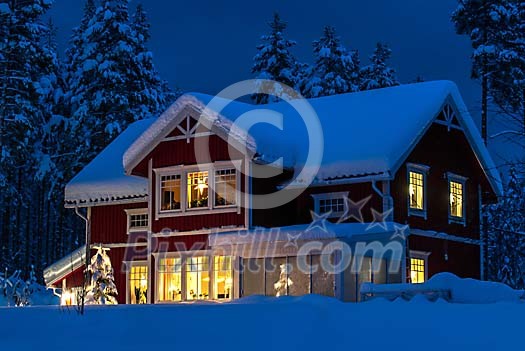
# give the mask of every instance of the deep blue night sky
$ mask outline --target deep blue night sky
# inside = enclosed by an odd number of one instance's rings
[[[411,82],[418,74],[426,80],[446,79],[456,81],[473,116],[478,120],[479,110],[479,84],[470,79],[470,43],[466,37],[456,35],[449,16],[457,5],[457,0],[438,0],[432,1],[410,0],[397,1],[385,0],[326,0],[322,1],[310,0],[269,0],[258,2],[243,0],[213,0],[185,1],[148,0],[143,2],[152,24],[152,38],[149,46],[155,57],[156,65],[162,76],[173,87],[214,94],[232,83],[252,77],[250,71],[253,56],[261,35],[268,31],[267,22],[276,10],[289,24],[288,37],[299,42],[294,52],[299,60],[312,62],[311,42],[320,37],[323,26],[330,24],[335,26],[348,49],[359,49],[362,63],[366,64],[376,42],[380,40],[388,43],[393,50],[392,66],[396,69],[402,82]],[[59,29],[59,41],[62,51],[66,47],[71,28],[79,24],[83,4],[81,0],[57,0],[51,13]],[[502,152],[500,146],[492,152]],[[132,9],[138,1],[132,0]]]

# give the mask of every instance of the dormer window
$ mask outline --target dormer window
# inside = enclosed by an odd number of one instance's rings
[[[315,194],[311,195],[314,199],[314,210],[317,214],[321,214],[330,213],[330,217],[338,217],[344,214],[345,210],[345,198],[348,198],[348,192],[334,192],[336,193],[331,193]]]
[[[449,196],[449,222],[464,224],[466,223],[465,198],[465,186],[467,178],[454,174],[448,172]]]
[[[427,212],[426,200],[427,174],[429,170],[429,167],[415,164],[407,164],[408,186],[408,203],[409,215],[420,216],[426,218]]]

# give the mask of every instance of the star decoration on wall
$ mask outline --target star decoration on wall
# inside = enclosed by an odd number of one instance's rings
[[[409,234],[405,232],[410,229],[408,225],[404,225],[400,226],[398,225],[394,225],[395,232],[394,233],[391,237],[390,240],[396,240],[394,239],[399,238],[404,241],[405,241],[408,235]]]
[[[284,246],[284,248],[291,247],[292,247],[298,250],[299,246],[297,242],[300,237],[301,237],[301,233],[297,234],[298,235],[293,235],[289,233],[287,233],[287,242]]]
[[[371,211],[373,216],[373,220],[366,229],[369,230],[377,226],[381,227],[382,229],[386,230],[388,229],[386,220],[393,211],[393,209],[390,209],[384,212],[379,212],[372,208]]]
[[[314,229],[318,228],[325,233],[329,233],[326,227],[327,218],[328,219],[332,212],[333,211],[330,211],[326,213],[320,215],[313,211],[310,211],[312,219],[312,221],[306,230],[306,232],[308,232]]]
[[[344,212],[338,221],[340,223],[348,220],[352,218],[356,220],[360,223],[364,223],[364,219],[363,216],[362,211],[364,207],[370,200],[372,197],[371,195],[359,201],[355,202],[347,196],[344,197]]]

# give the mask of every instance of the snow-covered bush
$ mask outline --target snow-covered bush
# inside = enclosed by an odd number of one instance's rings
[[[51,305],[58,304],[58,298],[49,290],[37,283],[37,279],[34,271],[34,267],[32,265],[29,279],[24,281],[21,277],[22,273],[19,269],[7,277],[6,273],[0,273],[0,306],[14,306],[19,307],[39,305]]]

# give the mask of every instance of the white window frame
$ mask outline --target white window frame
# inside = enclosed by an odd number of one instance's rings
[[[150,304],[150,291],[149,293],[150,286],[149,282],[150,274],[149,272],[150,268],[147,260],[139,260],[135,261],[124,261],[124,263],[126,267],[126,304],[131,304],[130,297],[131,299],[130,288],[130,274],[133,266],[134,267],[146,267],[147,269],[147,277],[148,281],[147,285],[148,287],[148,291],[146,295],[146,304]]]
[[[234,212],[241,213],[241,174],[240,170],[242,164],[242,160],[234,161],[221,161],[204,165],[178,166],[154,169],[156,182],[155,187],[155,219],[167,217],[173,217],[187,215],[199,215],[215,213],[223,213]],[[215,206],[215,171],[224,170],[227,169],[235,169],[237,190],[236,193],[236,204],[223,206]],[[188,173],[199,172],[208,171],[208,176],[209,198],[207,207],[195,208],[189,208],[187,202],[187,177]],[[161,177],[169,175],[181,175],[181,209],[175,210],[161,210]]]
[[[148,209],[146,208],[140,208],[136,209],[126,209],[125,211],[127,215],[127,234],[129,234],[135,232],[144,232],[148,231],[149,227],[150,217],[149,219]],[[143,227],[132,227],[131,224],[131,217],[135,215],[147,215],[148,225]]]
[[[447,172],[447,187],[448,191],[447,198],[448,220],[449,224],[453,223],[457,224],[461,224],[466,226],[466,212],[467,214],[466,208],[467,204],[466,197],[467,197],[466,190],[466,185],[468,178],[460,175],[449,172]],[[451,182],[455,182],[461,184],[462,184],[462,216],[460,217],[452,216],[451,213],[450,199],[451,191]]]
[[[154,253],[155,259],[155,292],[155,303],[161,303],[166,304],[179,303],[189,301],[200,301],[198,300],[189,300],[187,294],[187,269],[186,264],[189,258],[194,257],[208,257],[209,289],[209,298],[203,301],[229,301],[234,299],[236,295],[235,292],[239,283],[236,274],[236,262],[239,258],[235,256],[231,256],[232,282],[232,290],[229,298],[222,299],[218,300],[213,298],[215,295],[215,269],[214,265],[215,263],[214,256],[229,256],[227,255],[214,255],[212,251],[206,250],[198,250],[200,251],[181,252]],[[181,274],[182,288],[181,301],[160,301],[159,298],[159,270],[161,259],[180,258],[181,260]]]
[[[343,199],[348,198],[349,194],[349,192],[331,192],[333,193],[329,193],[311,194],[311,195],[314,200],[314,212],[318,214],[323,214],[321,213],[320,212],[320,201],[322,200],[326,200]],[[342,216],[345,212],[345,210],[342,211],[332,212],[331,211],[329,218],[334,218]],[[346,202],[344,202],[343,206],[346,206]]]
[[[428,257],[429,257],[431,253],[429,252],[418,251],[414,250],[410,250],[409,257],[411,259],[419,259],[424,261],[424,282],[428,282]],[[410,272],[412,272],[411,267],[411,260],[410,263]],[[416,284],[414,283],[411,281],[412,284]]]
[[[428,191],[427,190],[428,186],[427,181],[430,168],[431,167],[421,164],[407,163],[407,177],[406,175],[407,183],[407,188],[408,192],[407,201],[408,216],[416,216],[424,218],[426,221],[428,208],[427,195]],[[422,174],[423,178],[423,208],[422,210],[411,208],[410,203],[410,172]]]

